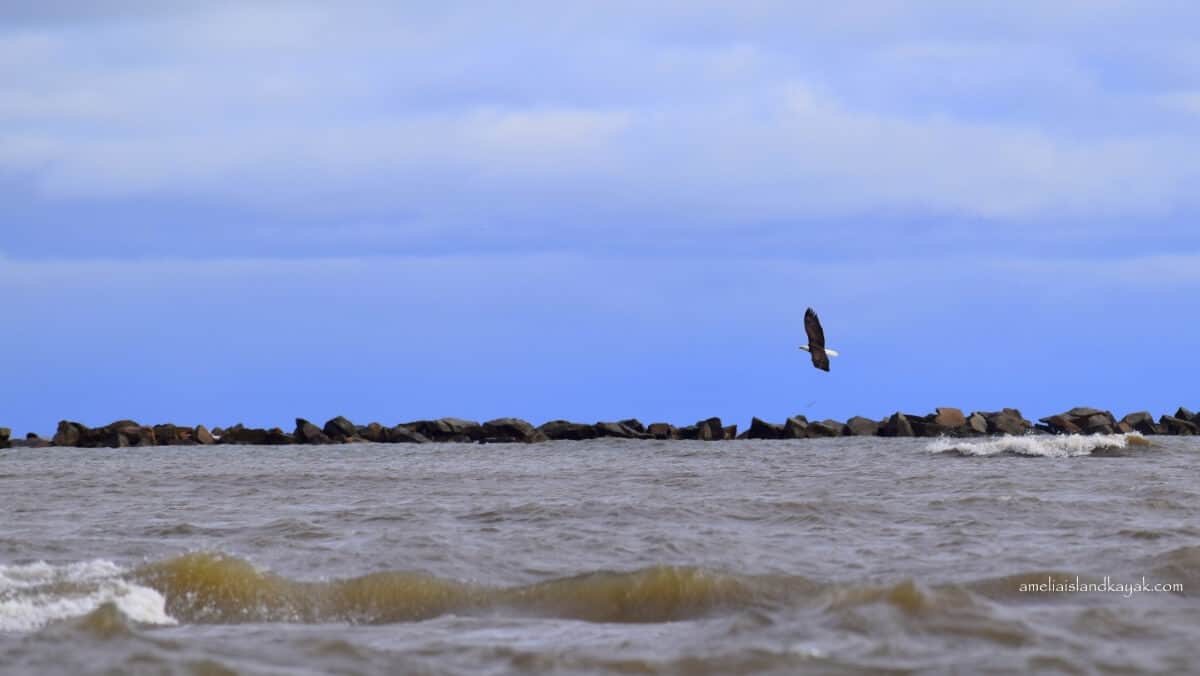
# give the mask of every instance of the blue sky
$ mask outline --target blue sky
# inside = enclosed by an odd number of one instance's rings
[[[1199,406],[1200,246],[1200,44],[1193,39],[1200,11],[1183,2],[877,2],[454,3],[47,2],[0,6],[0,366],[0,425],[49,433],[61,417],[99,425],[119,417],[193,424],[291,425],[293,416],[396,422],[430,416],[664,420],[682,424],[715,414],[744,425],[750,418],[879,416],[947,405],[986,410],[1013,405],[1036,417],[1079,404],[1158,413]],[[806,305],[819,309],[831,344],[844,352],[828,374],[814,371],[797,349]]]

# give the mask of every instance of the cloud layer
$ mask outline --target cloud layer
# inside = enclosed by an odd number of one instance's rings
[[[470,4],[435,8],[391,3],[208,3],[169,10],[156,3],[112,2],[77,14],[58,2],[0,12],[0,193],[13,207],[5,217],[9,252],[38,257],[54,239],[72,256],[119,253],[138,243],[171,240],[199,254],[220,255],[211,235],[231,227],[249,254],[270,254],[284,240],[340,243],[332,253],[351,256],[364,248],[442,250],[473,242],[482,250],[510,246],[586,250],[619,241],[687,248],[697,232],[732,247],[770,248],[820,240],[822,227],[893,250],[914,234],[941,246],[967,247],[974,236],[1028,250],[1080,235],[1115,247],[1154,234],[1163,250],[1198,244],[1192,228],[1200,119],[1194,101],[1200,91],[1200,52],[1184,26],[1196,24],[1200,10],[1168,3],[850,3],[834,10],[822,3],[579,3]],[[72,246],[96,229],[111,246]]]

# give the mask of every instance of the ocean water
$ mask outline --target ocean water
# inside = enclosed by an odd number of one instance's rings
[[[5,674],[435,674],[586,673],[655,674],[812,673],[1200,673],[1200,439],[1045,436],[988,440],[848,439],[709,443],[600,440],[519,445],[387,445],[0,450],[0,670]]]

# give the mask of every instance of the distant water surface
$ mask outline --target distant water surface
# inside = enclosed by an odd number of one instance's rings
[[[1124,437],[1029,438],[992,441],[850,439],[716,443],[600,440],[523,445],[388,445],[0,450],[0,664],[5,674],[106,673],[614,673],[661,674],[926,672],[1200,673],[1200,489],[1196,469],[1200,440],[1155,438],[1152,446],[1126,446]]]

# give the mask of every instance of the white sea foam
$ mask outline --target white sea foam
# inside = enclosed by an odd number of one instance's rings
[[[106,603],[113,602],[122,613],[133,621],[147,624],[172,625],[178,623],[166,613],[164,597],[158,591],[125,580],[120,576],[126,571],[110,561],[98,559],[58,566],[40,562],[22,565],[0,565],[0,632],[16,632],[36,630],[51,622],[86,615]]]
[[[1098,450],[1123,449],[1131,445],[1130,439],[1135,438],[1145,443],[1141,434],[1054,435],[1003,436],[985,440],[973,441],[942,437],[928,444],[925,449],[932,453],[956,453],[973,456],[989,456],[1006,453],[1017,455],[1052,457],[1066,457],[1087,456]]]

